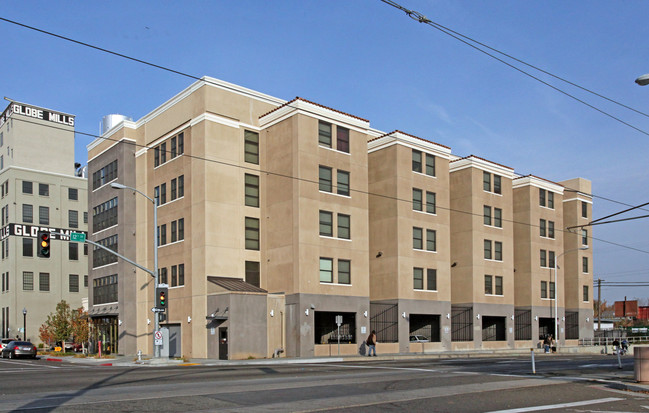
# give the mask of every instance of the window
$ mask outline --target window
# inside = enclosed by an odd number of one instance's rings
[[[260,263],[253,261],[245,261],[245,282],[253,285],[260,288]]]
[[[426,154],[426,167],[425,174],[431,176],[435,176],[435,156],[428,154]]]
[[[79,292],[79,275],[77,274],[69,274],[69,292]]]
[[[319,190],[325,192],[332,192],[333,185],[332,178],[332,169],[328,167],[323,166],[319,166]]]
[[[429,251],[436,251],[436,231],[434,230],[427,229],[426,232],[426,250]]]
[[[256,164],[259,164],[259,134],[251,131],[245,130],[244,133],[244,158],[245,162]]]
[[[112,226],[116,225],[118,221],[118,196],[111,199],[100,204],[93,208],[93,231],[96,232]]]
[[[548,263],[550,268],[555,268],[555,252],[553,251],[548,251]]]
[[[502,261],[503,260],[502,255],[502,242],[495,241],[494,244],[494,259],[498,261]]]
[[[49,196],[49,185],[47,184],[39,183],[39,195],[42,196]]]
[[[427,213],[436,214],[436,193],[428,192],[427,190],[426,195],[426,211]]]
[[[413,188],[412,192],[413,204],[413,210],[418,211],[422,211],[423,209],[422,200],[423,194],[421,189]]]
[[[78,222],[78,211],[74,210],[69,210],[69,227],[72,228],[78,228],[79,223]]]
[[[176,199],[177,197],[177,179],[175,178],[171,180],[170,185],[170,200],[172,201]]]
[[[546,206],[546,190],[544,189],[539,189],[539,205],[542,206]]]
[[[423,268],[414,268],[413,271],[413,288],[417,290],[423,290],[424,286],[423,285]]]
[[[175,136],[171,138],[171,151],[170,156],[172,159],[176,157],[177,155],[177,136],[176,138]]]
[[[93,304],[102,304],[116,302],[118,301],[118,279],[116,274],[97,278],[93,278],[93,288],[92,292],[93,296]]]
[[[88,286],[88,275],[84,275],[84,288],[87,288]]]
[[[583,287],[583,300],[584,302],[588,302],[589,300],[589,287],[585,285]]]
[[[588,206],[586,202],[582,201],[581,202],[581,215],[583,218],[587,218],[588,216]]]
[[[337,126],[337,150],[342,152],[349,153],[349,129]]]
[[[184,283],[185,274],[184,269],[184,264],[179,264],[178,267],[178,285],[183,287]]]
[[[329,258],[320,258],[320,282],[329,283],[333,283],[333,259]]]
[[[588,257],[582,257],[582,271],[583,273],[587,273],[589,272]]]
[[[172,221],[170,225],[171,239],[171,241],[172,243],[177,241],[177,221]]]
[[[484,240],[484,258],[487,259],[492,259],[492,241],[490,240]]]
[[[168,269],[165,267],[161,268],[159,268],[159,282],[163,284],[167,284],[168,282]]]
[[[167,155],[166,142],[165,142],[160,145],[160,160],[161,164],[164,164],[166,161]]]
[[[156,167],[160,165],[160,150],[159,146],[156,146],[154,149],[154,167]]]
[[[32,238],[22,238],[22,256],[27,257],[33,257],[33,247],[34,243]]]
[[[487,172],[483,172],[483,190],[486,191],[490,192],[491,190],[491,174]]]
[[[22,184],[22,193],[25,194],[32,194],[33,192],[33,185],[31,181],[23,181]]]
[[[98,170],[93,173],[93,190],[98,188],[103,185],[117,178],[117,168],[118,164],[116,159],[109,164]]]
[[[581,231],[582,245],[588,245],[588,232],[586,229],[582,229]]]
[[[162,183],[160,186],[160,204],[165,204],[166,202],[166,183]]]
[[[548,221],[548,237],[554,239],[555,237],[554,226],[554,222],[552,221]]]
[[[50,291],[50,274],[48,273],[39,273],[39,291],[46,292],[46,291]]]
[[[95,268],[117,262],[118,258],[117,256],[103,249],[93,245],[93,268]],[[97,243],[114,251],[118,251],[118,235],[116,234],[97,241]]]
[[[500,228],[502,228],[502,209],[498,208],[494,208],[494,226]]]
[[[253,207],[259,207],[259,176],[249,174],[245,174],[245,205]]]
[[[320,227],[319,232],[321,236],[326,236],[333,237],[333,216],[332,212],[320,210],[319,215],[319,219]]]
[[[547,286],[547,281],[541,281],[541,298],[543,299],[547,299],[548,295]]]
[[[426,288],[427,290],[436,291],[437,289],[437,276],[436,269],[427,269],[427,283]]]
[[[174,266],[171,266],[171,287],[175,287],[178,285],[177,282],[177,270],[178,270],[176,265],[172,265]]]
[[[184,197],[184,175],[182,175],[178,177],[178,197],[180,198]]]
[[[68,199],[71,200],[78,200],[78,189],[76,188],[68,188]]]
[[[184,132],[182,132],[177,135],[178,139],[178,152],[177,150],[178,155],[180,155],[184,153]]]
[[[78,246],[79,244],[75,242],[68,242],[69,252],[69,260],[73,260],[75,261],[79,259]]]
[[[423,232],[422,228],[414,227],[413,228],[413,249],[423,249]]]
[[[331,148],[332,146],[332,126],[330,123],[319,121],[318,135],[318,139],[319,145]]]
[[[23,222],[28,223],[32,223],[33,221],[33,206],[29,204],[23,204]]]
[[[540,225],[539,223],[540,231],[540,236],[542,237],[546,237],[547,235],[547,227],[546,220],[544,219],[540,219]]]
[[[259,219],[255,218],[245,217],[245,249],[254,250],[260,250],[260,230]]]
[[[88,212],[84,211],[83,214],[83,222],[84,224],[88,224]]]
[[[26,291],[33,291],[34,289],[34,285],[33,272],[23,272],[23,290]]]
[[[349,185],[350,183],[349,172],[340,170],[337,170],[337,192],[339,195],[350,196],[350,189]]]
[[[351,284],[351,273],[350,275],[351,267],[351,262],[348,260],[338,259],[338,284]]]
[[[494,289],[495,295],[499,295],[502,296],[503,294],[503,277],[501,276],[496,276],[494,277],[495,287]]]
[[[554,193],[548,191],[548,208],[554,209]]]
[[[184,240],[184,218],[182,218],[178,220],[178,240]]]
[[[159,245],[166,245],[167,243],[167,226],[168,225],[164,224],[160,226],[160,237],[158,246]]]
[[[485,284],[485,294],[488,295],[493,295],[493,291],[492,278],[494,278],[490,275],[486,275],[484,276]]]
[[[412,150],[412,171],[421,173],[422,171],[422,151]]]
[[[554,193],[549,191],[547,191],[544,189],[539,189],[539,202],[540,206],[546,206],[551,209],[554,209]]]
[[[49,207],[43,206],[39,206],[39,224],[42,225],[49,225]]]
[[[494,179],[493,192],[497,194],[501,194],[502,193],[501,182],[501,176],[497,175],[494,175],[493,177]]]
[[[345,239],[350,239],[350,216],[345,214],[338,214],[338,221],[337,219],[338,226],[338,230],[337,232],[338,238]]]
[[[160,205],[160,190],[159,186],[156,186],[154,189],[154,197],[155,205],[158,206]]]
[[[483,206],[483,219],[484,225],[486,225],[491,226],[492,222],[492,216],[491,218],[492,208],[489,206],[485,206],[487,205]]]
[[[550,282],[549,285],[549,298],[551,299],[555,299],[555,284],[554,282]]]
[[[540,266],[543,267],[547,267],[547,251],[545,250],[540,250]]]

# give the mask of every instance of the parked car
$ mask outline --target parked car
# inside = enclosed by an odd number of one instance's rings
[[[11,358],[11,359],[24,356],[27,357],[36,358],[37,353],[37,349],[31,342],[21,341],[11,341],[2,349],[1,354],[2,358]]]
[[[420,335],[411,335],[410,338],[410,342],[416,342],[420,343],[429,342],[429,340],[427,337]]]
[[[0,351],[5,348],[7,344],[8,344],[12,341],[14,341],[14,339],[8,338],[4,338],[0,340]]]

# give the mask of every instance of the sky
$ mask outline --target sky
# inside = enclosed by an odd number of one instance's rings
[[[373,128],[389,132],[397,129],[450,147],[456,156],[474,155],[514,168],[519,175],[532,174],[555,182],[577,177],[592,180],[593,217],[597,219],[649,201],[649,117],[626,109],[515,62],[507,61],[594,107],[579,102],[470,47],[380,0],[303,0],[121,1],[2,1],[0,17],[197,77],[208,75],[286,100],[297,96],[367,119]],[[645,1],[558,1],[394,0],[405,8],[416,11],[434,22],[639,111],[649,113],[649,87],[636,86],[634,78],[649,72],[649,48],[640,39],[649,39]],[[88,144],[100,133],[100,121],[104,115],[119,113],[137,120],[194,82],[193,79],[119,57],[0,20],[0,96],[76,115],[75,160],[86,165]],[[594,278],[610,282],[649,282],[649,217],[593,227]],[[638,298],[647,303],[649,287],[602,287],[602,299],[609,301]],[[618,216],[620,218],[647,215],[648,208]]]

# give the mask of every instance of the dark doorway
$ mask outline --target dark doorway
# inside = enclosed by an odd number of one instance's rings
[[[539,317],[539,338],[540,340],[544,339],[547,335],[552,334],[556,338],[555,329],[555,323],[553,318],[543,318]]]
[[[218,329],[219,339],[219,360],[228,360],[228,336],[227,327],[221,327]]]
[[[506,317],[486,316],[482,316],[482,341],[506,341]]]
[[[356,343],[355,330],[355,313],[316,311],[314,316],[315,326],[315,344],[330,344],[337,343],[340,336],[340,343]],[[342,322],[339,328],[336,322],[336,316],[342,316]]]
[[[431,342],[441,342],[440,325],[441,315],[419,314],[411,314],[409,318],[409,336],[423,336]]]

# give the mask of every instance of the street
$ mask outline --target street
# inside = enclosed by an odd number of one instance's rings
[[[385,411],[445,412],[546,411],[646,412],[649,408],[649,397],[643,393],[616,390],[611,386],[598,380],[609,380],[623,374],[627,377],[633,370],[633,359],[625,356],[622,370],[618,369],[617,361],[613,356],[597,355],[588,356],[550,355],[536,358],[536,375],[532,375],[529,357],[460,358],[450,359],[384,360],[379,357],[366,360],[332,363],[248,365],[240,366],[109,367],[40,360],[0,360],[0,369],[3,379],[0,411],[61,412],[124,412],[183,411],[263,412],[314,411],[342,412],[353,408],[355,412]]]

